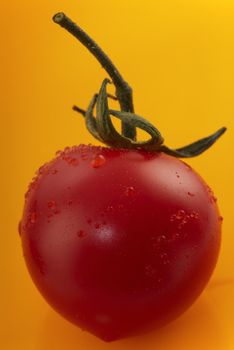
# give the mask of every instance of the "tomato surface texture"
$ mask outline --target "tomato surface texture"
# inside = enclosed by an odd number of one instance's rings
[[[197,173],[182,161],[162,153],[151,153],[144,151],[125,150],[81,145],[76,147],[67,148],[39,170],[26,195],[25,207],[20,227],[24,256],[30,273],[37,287],[51,306],[71,322],[105,340],[109,341],[132,335],[153,327],[160,326],[174,319],[188,308],[200,294],[209,280],[216,263],[220,246],[220,234],[221,220],[213,193]]]

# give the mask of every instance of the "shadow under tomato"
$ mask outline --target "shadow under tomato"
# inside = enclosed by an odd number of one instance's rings
[[[79,328],[71,324],[55,313],[53,310],[49,309],[40,332],[35,349],[40,350],[54,349],[59,350],[76,350],[78,349],[87,350],[173,350],[177,349],[184,350],[210,349],[215,350],[222,350],[226,348],[225,334],[213,311],[208,299],[208,295],[203,294],[190,310],[178,319],[162,329],[134,338],[125,339],[109,343],[106,343],[92,335],[79,329]]]

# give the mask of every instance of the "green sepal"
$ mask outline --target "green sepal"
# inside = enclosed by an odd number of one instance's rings
[[[197,156],[201,154],[213,145],[220,137],[226,130],[226,127],[222,127],[217,131],[213,134],[207,137],[201,139],[184,147],[179,148],[174,150],[169,148],[166,146],[161,146],[160,151],[161,151],[170,155],[181,158],[188,158]]]
[[[89,132],[97,139],[102,142],[103,142],[103,140],[97,130],[97,124],[96,119],[93,115],[94,108],[97,100],[98,95],[96,94],[95,94],[91,101],[85,114],[85,120],[86,126]]]
[[[164,140],[161,135],[158,129],[145,119],[144,118],[133,113],[121,111],[109,110],[110,114],[124,122],[141,129],[148,133],[151,137],[149,140],[140,142],[141,141],[135,141],[131,140],[132,147],[133,146],[140,147],[144,148],[144,146],[150,146],[155,145],[153,146],[157,147],[162,144]]]

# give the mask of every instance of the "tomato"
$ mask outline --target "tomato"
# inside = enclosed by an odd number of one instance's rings
[[[177,317],[191,305],[203,290],[211,275],[216,263],[220,247],[221,218],[212,191],[195,171],[181,160],[160,152],[149,152],[142,150],[129,150],[80,145],[76,147],[67,148],[39,170],[27,193],[20,230],[24,255],[29,272],[38,289],[51,306],[71,322],[105,340],[109,341],[129,336],[166,323]]]
[[[226,130],[225,126],[211,135],[178,149],[167,148],[158,129],[144,118],[135,114],[131,88],[105,53],[85,32],[63,13],[58,13],[53,18],[54,22],[69,31],[93,54],[113,80],[105,79],[102,84],[99,93],[94,95],[86,111],[76,106],[75,110],[84,116],[87,129],[97,139],[111,148],[80,145],[58,152],[56,158],[40,168],[27,193],[22,221],[19,226],[25,260],[31,276],[41,293],[52,307],[73,323],[107,341],[118,339],[147,331],[153,327],[159,327],[176,318],[192,304],[205,287],[214,269],[220,248],[221,228],[221,218],[212,192],[199,175],[179,159],[197,156],[213,145]],[[137,127],[150,134],[150,140],[137,141]],[[109,109],[108,98],[113,98],[119,102],[120,111]],[[116,131],[111,117],[121,119],[122,133]],[[112,80],[116,89],[116,96],[108,95],[107,86]]]

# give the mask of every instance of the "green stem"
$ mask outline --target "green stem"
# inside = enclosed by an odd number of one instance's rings
[[[116,90],[116,94],[122,111],[134,113],[134,110],[132,92],[132,88],[128,84],[123,78],[115,66],[109,58],[105,53],[94,40],[87,35],[82,29],[63,13],[58,13],[53,17],[53,21],[58,24],[72,34],[76,38],[92,53],[102,66],[107,72],[111,78],[115,86]],[[136,135],[136,128],[130,125],[129,123],[123,122],[122,125],[122,132],[124,136],[129,138],[135,141]]]

